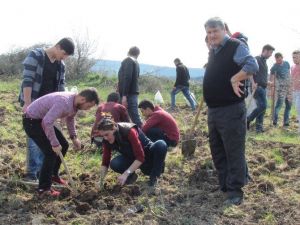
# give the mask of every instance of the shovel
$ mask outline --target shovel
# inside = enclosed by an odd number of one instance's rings
[[[63,155],[62,154],[60,150],[58,154],[61,160],[61,161],[63,164],[68,176],[69,182],[70,180],[71,188],[68,184],[67,187],[76,194],[77,192],[77,190],[74,182],[70,174],[68,167],[65,162],[64,159]]]
[[[186,157],[191,156],[194,154],[196,146],[196,141],[195,139],[190,136],[192,136],[200,114],[200,112],[203,106],[204,100],[203,96],[200,101],[198,106],[196,115],[194,121],[190,130],[188,132],[187,130],[186,140],[183,140],[182,143],[182,154]]]

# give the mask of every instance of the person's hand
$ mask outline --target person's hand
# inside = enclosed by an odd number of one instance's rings
[[[122,98],[122,105],[126,107],[127,109],[128,105],[127,98],[128,97],[124,96]]]
[[[126,172],[124,173],[117,178],[118,179],[118,183],[123,186],[125,183],[128,177],[128,175]]]
[[[52,149],[58,156],[60,151],[61,153],[62,148],[61,145],[54,147],[52,145]]]
[[[74,146],[76,150],[80,150],[82,147],[81,141],[77,138],[74,138],[72,141]]]
[[[245,85],[239,81],[231,80],[231,84],[234,92],[238,97],[241,97],[241,94],[245,93],[241,90],[241,89],[240,87]]]
[[[256,84],[258,83],[253,82],[252,85],[252,89],[255,90],[256,90],[258,85]]]
[[[23,113],[25,113],[27,108],[30,104],[31,103],[24,103],[22,110]]]

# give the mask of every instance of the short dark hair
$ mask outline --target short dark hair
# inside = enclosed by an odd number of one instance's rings
[[[97,129],[100,130],[104,131],[113,130],[117,125],[114,121],[110,116],[104,116],[100,121],[98,125]]]
[[[175,58],[174,61],[174,63],[181,63],[181,60],[179,58]]]
[[[266,51],[264,50],[268,51],[272,51],[270,50],[274,51],[276,49],[274,47],[268,44],[266,44],[265,46],[264,44],[262,51]]]
[[[79,94],[80,96],[85,97],[86,101],[88,102],[92,102],[94,101],[98,106],[99,102],[99,97],[96,89],[94,88],[89,88],[82,90]]]
[[[300,50],[297,50],[293,51],[292,55],[293,54],[300,54]]]
[[[275,54],[275,58],[283,58],[283,55],[279,52]]]
[[[109,94],[107,98],[107,102],[119,102],[120,100],[120,94],[117,92],[113,92]]]
[[[75,46],[73,40],[70,38],[64,38],[60,40],[56,45],[56,46],[59,45],[61,49],[65,51],[67,55],[73,55],[74,53]]]
[[[150,108],[152,110],[154,110],[154,106],[152,102],[148,100],[143,100],[139,103],[138,108],[141,108],[145,110],[145,109]]]
[[[140,49],[138,47],[134,46],[130,48],[128,52],[128,55],[133,56],[137,56],[135,57],[139,56],[140,52]]]

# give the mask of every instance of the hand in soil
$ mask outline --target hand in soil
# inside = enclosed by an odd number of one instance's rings
[[[128,175],[123,173],[122,175],[117,178],[118,179],[118,183],[123,186],[125,183],[128,177]]]

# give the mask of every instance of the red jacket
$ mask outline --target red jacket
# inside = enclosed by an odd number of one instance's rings
[[[124,106],[118,103],[114,102],[106,102],[108,103],[103,103],[99,105],[95,116],[96,118],[92,130],[92,137],[95,130],[96,130],[98,125],[100,121],[103,117],[102,114],[103,112],[108,113],[110,113],[113,119],[116,123],[119,122],[130,122],[127,110]]]
[[[172,116],[172,115],[167,112],[158,106],[155,106],[153,114],[146,120],[147,121],[143,124],[142,129],[145,134],[150,128],[160,128],[166,135],[170,140],[175,141],[176,141],[177,144],[180,136],[179,129],[175,120]]]

